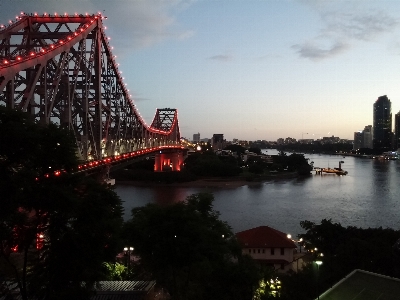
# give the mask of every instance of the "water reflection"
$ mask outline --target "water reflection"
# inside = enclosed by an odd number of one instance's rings
[[[125,213],[125,218],[129,218],[131,208],[154,202],[165,205],[172,202],[183,201],[187,196],[195,193],[209,191],[213,192],[215,199],[214,207],[221,212],[221,218],[229,223],[234,231],[238,231],[262,225],[268,225],[285,232],[289,232],[295,235],[301,232],[300,221],[307,220],[318,222],[325,218],[338,222],[345,226],[370,227],[388,227],[400,229],[400,202],[399,198],[400,166],[400,161],[382,161],[350,157],[346,157],[345,162],[342,167],[350,173],[346,176],[338,176],[333,174],[313,175],[309,177],[271,181],[251,186],[245,186],[233,189],[209,189],[162,187],[148,188],[128,186],[117,186],[116,191],[124,201]],[[339,161],[344,159],[340,156],[306,155],[318,167],[337,167]]]

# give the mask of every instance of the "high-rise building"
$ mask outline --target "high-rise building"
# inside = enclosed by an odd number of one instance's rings
[[[213,134],[212,141],[212,147],[215,149],[213,150],[223,149],[225,146],[223,134]]]
[[[193,142],[196,143],[200,142],[200,133],[196,133],[198,134],[193,134]]]
[[[400,148],[400,111],[396,114],[395,115],[395,127],[394,144],[394,149],[397,150]]]
[[[373,149],[373,129],[372,125],[366,125],[363,131],[363,136],[362,147],[364,148],[368,148]]]
[[[387,151],[391,149],[392,129],[392,122],[391,103],[387,96],[385,95],[379,97],[376,101],[373,106],[373,149],[378,152],[382,152]]]
[[[366,148],[373,149],[373,135],[372,131],[373,129],[372,125],[368,125],[363,129],[365,130],[354,132],[354,140],[353,149],[355,150],[363,148]]]
[[[358,132],[354,132],[354,137],[353,150],[357,150],[361,148],[363,148],[363,132],[361,131],[356,131]]]

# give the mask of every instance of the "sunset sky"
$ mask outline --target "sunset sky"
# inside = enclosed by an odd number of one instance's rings
[[[354,132],[372,124],[372,106],[380,95],[387,95],[391,101],[393,115],[400,111],[400,1],[378,0],[332,1],[316,0],[212,0],[183,1],[123,0],[108,1],[104,0],[36,0],[22,1],[0,0],[0,24],[5,24],[21,12],[32,13],[93,13],[102,12],[107,18],[104,22],[122,72],[139,110],[146,121],[151,124],[156,108],[178,108],[181,135],[191,139],[194,133],[200,132],[202,138],[210,137],[215,133],[223,133],[226,139],[275,140],[280,137],[315,138],[332,135],[352,140]]]

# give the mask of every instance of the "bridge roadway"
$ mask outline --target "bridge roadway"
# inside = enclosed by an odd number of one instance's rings
[[[84,163],[78,165],[77,169],[72,172],[76,174],[84,173],[89,175],[95,173],[107,173],[121,168],[133,163],[135,161],[159,154],[166,154],[168,155],[172,153],[181,152],[183,153],[183,157],[185,157],[187,149],[181,145],[170,145],[168,146],[162,146],[139,150],[114,156],[104,158],[100,160],[96,160]],[[47,178],[60,176],[66,170],[56,170],[55,172],[43,174],[46,179]],[[36,180],[40,180],[37,177]]]

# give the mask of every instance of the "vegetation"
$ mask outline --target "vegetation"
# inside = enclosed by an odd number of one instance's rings
[[[307,231],[298,237],[303,239],[303,246],[311,256],[311,262],[300,273],[287,274],[280,277],[282,282],[281,299],[300,299],[298,300],[315,299],[317,296],[317,275],[319,283],[319,293],[326,290],[354,270],[359,269],[393,277],[400,277],[400,232],[392,229],[374,228],[365,229],[353,227],[344,227],[337,223],[325,219],[319,224],[309,221],[302,221],[300,226]],[[318,269],[314,261],[320,260],[324,263]]]
[[[292,154],[288,156],[282,150],[279,155],[273,157],[274,161],[274,167],[278,170],[283,171],[281,170],[286,170],[290,172],[294,172],[294,171],[298,172],[299,175],[309,175],[312,170],[312,166],[308,163],[308,161],[304,156],[303,154],[299,154],[293,153]]]
[[[148,273],[163,287],[167,289],[173,299],[252,299],[253,290],[258,283],[260,274],[250,257],[241,255],[241,250],[229,226],[219,219],[219,213],[213,209],[213,194],[201,193],[189,196],[186,201],[168,206],[160,206],[152,204],[132,210],[132,219],[125,224],[125,237],[128,244],[135,245],[135,252],[141,257],[138,274],[139,278],[148,278]]]
[[[5,282],[14,282],[21,298],[25,300],[34,297],[38,299],[84,299],[89,297],[91,287],[95,281],[105,278],[106,271],[103,262],[113,260],[119,247],[119,232],[122,225],[122,210],[121,201],[114,191],[88,177],[76,176],[71,173],[78,163],[75,153],[74,139],[70,132],[59,128],[55,124],[41,125],[33,122],[28,114],[0,107],[0,192],[2,196],[0,204],[0,267],[1,293],[10,296],[13,285]]]
[[[276,146],[277,149],[283,151],[290,151],[306,153],[318,153],[335,154],[339,152],[351,152],[353,148],[353,143],[323,143],[319,141],[315,141],[307,144],[298,142],[289,144],[281,145]]]
[[[212,152],[205,152],[203,153],[199,152],[189,156],[185,161],[185,166],[188,171],[198,176],[233,176],[237,175],[241,173],[241,169],[238,165],[237,160],[232,156],[221,157]]]

